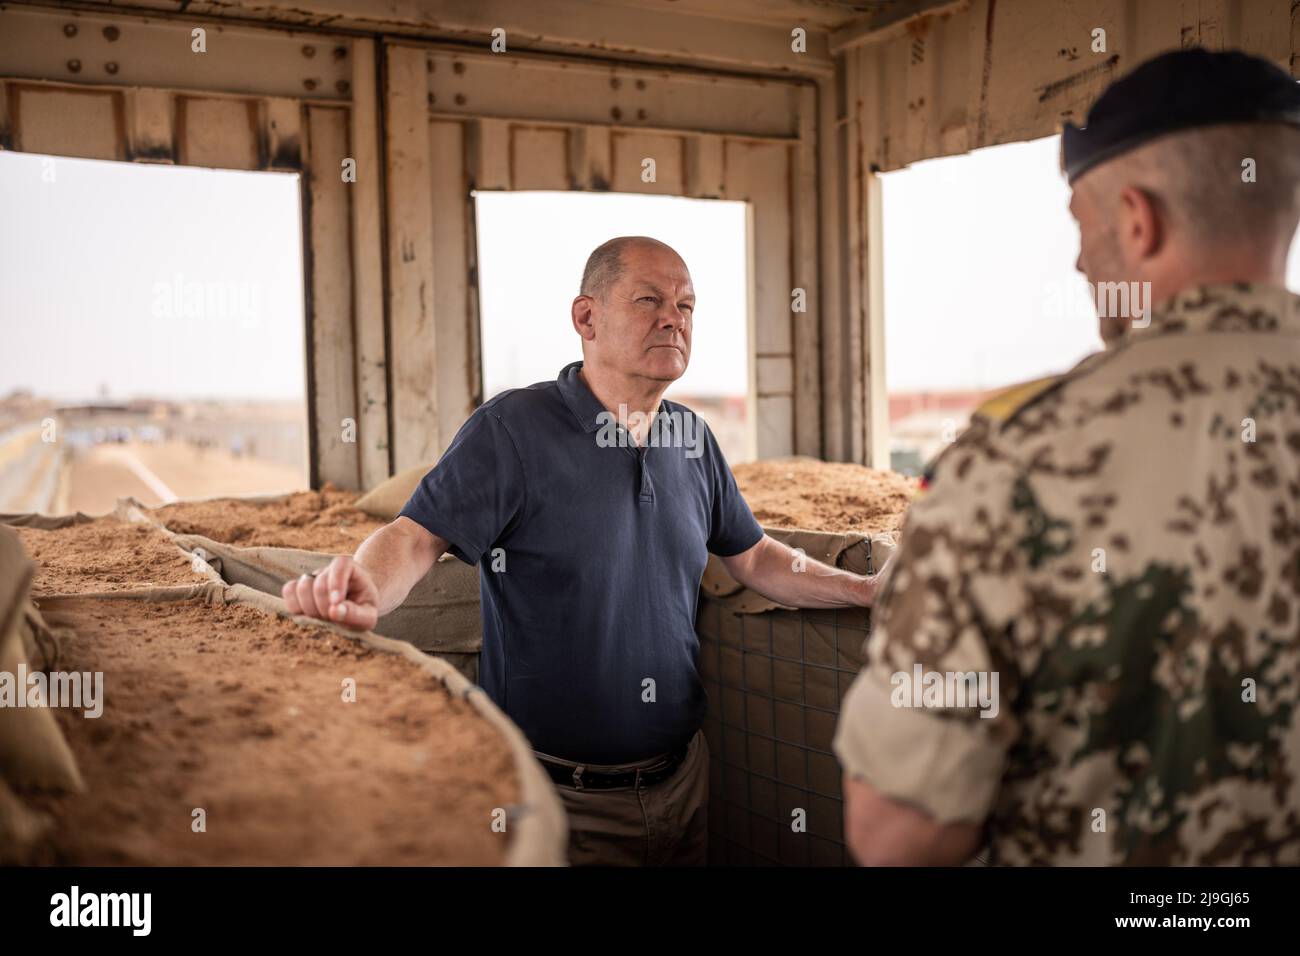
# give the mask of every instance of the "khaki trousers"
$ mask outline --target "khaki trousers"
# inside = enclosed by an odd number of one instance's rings
[[[701,730],[696,733],[683,760],[672,776],[651,786],[618,790],[580,790],[557,784],[556,788],[567,813],[570,831],[569,860],[573,866],[704,866],[707,861],[708,746]]]

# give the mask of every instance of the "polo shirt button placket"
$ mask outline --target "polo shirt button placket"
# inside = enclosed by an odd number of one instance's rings
[[[639,476],[639,500],[643,503],[654,503],[653,486],[650,473],[646,463],[648,448],[643,447],[638,450]]]

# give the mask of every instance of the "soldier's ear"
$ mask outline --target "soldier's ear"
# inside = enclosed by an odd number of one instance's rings
[[[1126,185],[1121,189],[1119,207],[1119,240],[1124,248],[1126,260],[1131,263],[1148,259],[1159,253],[1165,241],[1165,224],[1158,201],[1150,192],[1133,185]]]

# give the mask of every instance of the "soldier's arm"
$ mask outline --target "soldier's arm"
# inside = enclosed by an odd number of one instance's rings
[[[878,600],[864,668],[844,697],[833,746],[844,770],[845,836],[856,859],[866,864],[951,865],[965,862],[979,849],[984,826],[997,801],[1008,751],[1019,733],[1011,704],[1018,681],[1014,658],[1003,639],[1004,625],[1016,615],[1021,587],[1010,514],[1015,466],[981,443],[983,432],[973,428],[970,437],[954,446],[936,470],[932,489],[911,507],[888,580]],[[927,692],[936,677],[942,690],[937,700]]]
[[[882,794],[865,781],[845,774],[843,784],[845,815],[845,839],[855,861],[864,866],[957,866],[970,859],[980,847],[981,827],[971,823],[941,823],[925,811]]]

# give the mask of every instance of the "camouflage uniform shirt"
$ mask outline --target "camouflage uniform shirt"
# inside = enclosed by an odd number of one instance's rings
[[[944,822],[985,822],[988,862],[1013,864],[1300,864],[1300,329],[1300,297],[1274,286],[1216,285],[1183,291],[1155,309],[1146,328],[1136,328],[1068,373],[981,415],[937,461],[932,486],[910,509],[892,576],[880,598],[865,667],[846,696],[834,744],[846,772]],[[983,674],[997,691],[995,707],[959,695]],[[924,699],[916,685],[942,680],[951,691]]]

